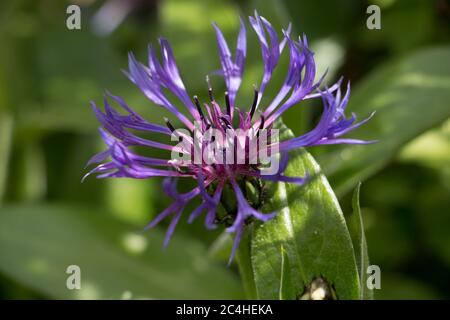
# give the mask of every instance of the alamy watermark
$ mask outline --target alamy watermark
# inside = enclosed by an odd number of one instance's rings
[[[74,4],[70,4],[66,9],[66,14],[68,15],[66,21],[66,25],[67,29],[72,30],[81,30],[81,10],[80,6]],[[366,21],[366,25],[369,30],[381,30],[381,8],[377,5],[369,5],[366,9],[366,14],[370,14],[369,15]]]
[[[172,149],[171,162],[175,167],[179,167],[194,164],[219,165],[238,165],[243,164],[258,165],[262,175],[272,175],[277,173],[279,168],[279,130],[275,129],[261,129],[257,128],[243,129],[234,129],[230,126],[228,129],[222,128],[201,128],[203,122],[195,122],[193,132],[186,129],[182,129],[172,130],[171,140],[179,143]]]
[[[66,9],[66,14],[67,12],[68,16],[66,20],[66,25],[67,29],[72,30],[80,30],[81,28],[81,10],[79,6],[77,5],[69,5]]]
[[[370,14],[366,21],[366,25],[369,30],[372,30],[377,29],[377,30],[381,29],[381,10],[379,6],[377,5],[371,5],[367,7],[366,12],[368,14]]]
[[[377,265],[369,265],[367,268],[366,273],[368,276],[366,281],[366,285],[369,290],[380,289],[381,289],[381,270],[379,266]]]
[[[66,274],[70,274],[69,275],[66,280],[66,285],[67,289],[72,290],[77,290],[81,289],[81,268],[77,265],[69,265],[66,269]]]

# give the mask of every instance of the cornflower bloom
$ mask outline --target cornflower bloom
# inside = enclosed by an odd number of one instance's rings
[[[165,118],[166,126],[149,122],[134,111],[120,97],[107,93],[104,99],[104,112],[92,102],[92,107],[102,126],[99,131],[108,149],[92,157],[88,164],[98,164],[86,176],[96,174],[98,178],[121,177],[144,179],[155,177],[164,177],[163,190],[174,201],[146,227],[151,229],[164,219],[171,218],[164,242],[167,245],[187,204],[197,197],[201,200],[199,206],[189,214],[188,223],[205,213],[205,228],[212,229],[225,222],[227,232],[235,234],[230,263],[233,258],[246,225],[254,220],[267,221],[275,216],[277,212],[261,213],[259,204],[251,203],[246,196],[246,183],[250,183],[259,190],[269,181],[303,184],[308,177],[287,177],[283,173],[289,163],[288,152],[294,149],[327,144],[365,144],[371,142],[341,137],[370,119],[370,117],[358,123],[354,114],[348,119],[344,113],[350,94],[350,84],[344,94],[340,93],[342,80],[322,91],[319,87],[325,75],[315,82],[316,65],[306,37],[292,38],[289,25],[280,38],[269,21],[255,13],[254,17],[249,17],[249,21],[259,40],[264,68],[261,83],[254,90],[253,103],[243,111],[235,100],[242,81],[247,48],[246,27],[241,18],[235,53],[233,56],[219,27],[213,23],[217,39],[221,69],[218,73],[223,77],[226,87],[223,104],[218,101],[207,76],[209,102],[201,103],[196,95],[191,99],[183,83],[170,45],[167,40],[160,38],[161,59],[153,46],[148,47],[148,65],[141,64],[130,53],[128,77],[152,103],[168,110],[184,126],[183,130],[176,130],[171,121]],[[304,100],[315,98],[322,99],[323,111],[317,124],[312,130],[298,137],[278,141],[273,125],[287,110]],[[285,80],[278,92],[266,107],[260,110],[261,99],[286,47],[289,55],[289,64]],[[171,151],[172,158],[163,159],[144,156],[131,149],[137,146]],[[177,143],[164,143],[140,137],[134,133],[139,131],[166,136]],[[178,193],[177,182],[180,177],[196,180],[196,186],[188,192]],[[275,171],[268,171],[260,156],[263,150],[270,161],[279,161]],[[182,111],[168,99],[168,92],[180,101],[186,110]],[[227,210],[227,220],[218,215],[220,204]],[[234,205],[230,205],[229,196],[223,196],[227,188],[235,198]],[[113,100],[123,111],[118,111],[109,104]]]

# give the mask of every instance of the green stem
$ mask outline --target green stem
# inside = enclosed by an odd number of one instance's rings
[[[236,255],[237,262],[243,285],[246,295],[247,299],[257,299],[257,295],[255,283],[254,279],[254,275],[251,260],[251,235],[253,231],[253,226],[249,225],[246,229],[243,235],[238,248]]]

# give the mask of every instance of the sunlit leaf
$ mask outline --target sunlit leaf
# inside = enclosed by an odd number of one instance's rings
[[[398,160],[409,163],[415,163],[438,169],[445,169],[450,170],[450,118],[441,126],[428,131],[407,144],[401,151],[398,157]]]
[[[280,251],[281,249],[281,273],[280,282],[279,299],[282,300],[292,299],[296,297],[295,289],[292,282],[291,275],[291,268],[289,260],[289,256],[281,245]]]
[[[270,202],[264,208],[266,212],[277,210],[278,214],[273,220],[255,227],[252,238],[251,251],[252,261],[258,298],[263,299],[278,299],[280,295],[280,279],[290,277],[295,295],[283,298],[298,298],[314,279],[322,278],[336,294],[338,299],[359,299],[359,282],[357,269],[350,236],[341,210],[336,198],[327,181],[320,171],[320,167],[304,149],[291,154],[290,164],[285,173],[290,176],[304,176],[307,171],[311,174],[311,180],[304,186],[281,183],[275,184],[275,193]],[[284,125],[280,137],[293,135]],[[281,266],[286,266],[286,257],[289,262],[289,270]]]

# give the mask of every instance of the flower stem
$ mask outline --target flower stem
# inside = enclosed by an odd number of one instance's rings
[[[239,270],[240,275],[242,280],[244,289],[247,299],[257,299],[257,295],[252,265],[251,260],[251,236],[253,232],[253,225],[248,225],[243,235],[238,249],[236,254],[236,258]]]

